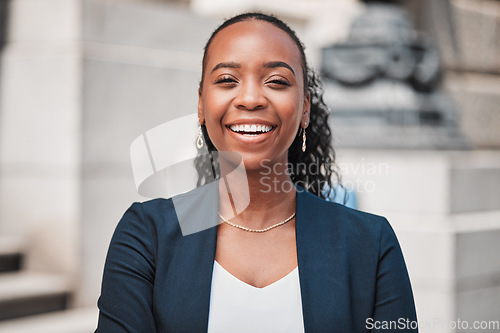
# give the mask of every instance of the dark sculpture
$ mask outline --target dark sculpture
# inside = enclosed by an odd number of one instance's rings
[[[456,113],[452,104],[438,89],[442,76],[442,68],[438,49],[429,38],[415,30],[408,14],[402,7],[395,4],[372,3],[368,5],[366,11],[353,22],[349,35],[345,42],[323,49],[322,73],[325,83],[325,100],[333,111],[332,126],[341,146],[349,147],[426,148],[465,148],[467,144],[457,129]]]

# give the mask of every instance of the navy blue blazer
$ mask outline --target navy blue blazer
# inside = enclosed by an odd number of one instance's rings
[[[296,214],[296,243],[305,332],[418,332],[408,327],[417,323],[411,287],[404,260],[395,234],[385,218],[351,209],[335,203],[328,202],[298,188]],[[172,199],[156,199],[142,203],[134,203],[126,212],[117,227],[112,239],[106,261],[98,306],[100,310],[97,332],[168,332],[185,333],[207,332],[212,274],[216,247],[217,227],[210,228],[184,237],[181,232]],[[375,329],[390,325],[400,330]]]

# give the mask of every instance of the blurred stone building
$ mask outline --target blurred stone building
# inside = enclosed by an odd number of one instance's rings
[[[274,13],[289,22],[307,45],[307,57],[318,70],[321,64],[321,49],[347,38],[351,21],[362,13],[366,5],[358,0],[262,0],[229,2],[220,0],[10,0],[0,2],[0,332],[89,332],[96,324],[96,304],[105,256],[112,232],[121,216],[133,201],[147,200],[138,195],[133,180],[129,157],[130,143],[144,132],[178,116],[196,112],[202,48],[210,33],[224,17],[246,10],[260,10]],[[422,332],[455,332],[446,325],[454,320],[500,320],[500,140],[500,2],[493,0],[404,0],[399,3],[410,12],[417,28],[434,39],[440,50],[444,68],[442,88],[453,103],[460,129],[470,146],[464,150],[342,148],[342,137],[335,138],[344,181],[357,191],[360,209],[387,216],[400,239],[413,285]]]

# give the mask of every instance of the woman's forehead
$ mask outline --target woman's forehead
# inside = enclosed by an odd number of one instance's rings
[[[290,36],[286,32],[270,23],[265,21],[257,20],[249,20],[236,23],[229,26],[220,31],[213,39],[207,51],[207,63],[223,59],[227,61],[236,59],[224,59],[226,57],[242,55],[250,55],[254,57],[263,56],[283,58],[297,63],[293,65],[301,67],[301,54],[298,47]]]

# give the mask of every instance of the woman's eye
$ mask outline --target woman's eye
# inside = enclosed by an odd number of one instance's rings
[[[217,79],[215,83],[218,84],[229,84],[238,82],[234,79],[234,78],[226,76],[224,77],[220,77],[222,78]]]
[[[268,80],[267,84],[271,84],[272,86],[283,87],[290,86],[290,84],[287,80],[275,78],[277,79]]]

